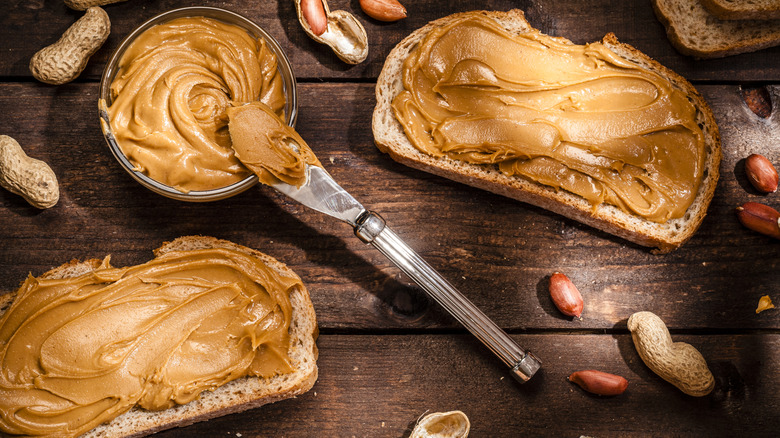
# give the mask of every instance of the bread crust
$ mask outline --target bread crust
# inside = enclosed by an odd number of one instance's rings
[[[780,19],[780,3],[768,1],[760,5],[756,2],[733,0],[700,0],[703,6],[714,16],[722,20],[757,20]]]
[[[718,58],[756,51],[775,46],[780,45],[780,23],[772,20],[720,20],[709,12],[699,0],[651,0],[655,14],[666,30],[667,37],[676,50],[685,55],[701,59]]]
[[[409,141],[401,125],[396,119],[391,105],[394,98],[403,90],[402,75],[403,62],[420,41],[435,27],[444,26],[468,13],[458,13],[434,21],[411,33],[391,51],[380,74],[376,88],[376,103],[372,123],[376,146],[402,164],[540,207],[643,246],[656,248],[655,252],[665,253],[677,248],[694,234],[703,220],[717,184],[721,156],[719,132],[711,110],[702,97],[688,81],[631,46],[618,41],[614,34],[607,34],[602,41],[613,52],[659,74],[684,92],[695,105],[699,124],[704,127],[706,149],[705,176],[693,204],[684,218],[672,220],[664,224],[657,224],[629,214],[611,205],[601,204],[595,210],[587,200],[575,194],[545,186],[519,176],[508,176],[498,171],[496,167],[457,161],[446,156],[432,157],[417,150]],[[505,12],[491,11],[474,11],[494,20],[512,33],[521,34],[533,30],[520,9]],[[561,43],[574,44],[565,38],[555,37]]]
[[[186,426],[201,421],[247,410],[302,394],[312,388],[318,376],[316,361],[318,356],[316,341],[318,330],[313,304],[305,287],[298,287],[290,293],[293,312],[290,328],[291,336],[291,362],[296,369],[294,373],[268,378],[246,377],[232,381],[212,391],[204,391],[199,398],[187,404],[160,411],[148,411],[138,408],[134,408],[109,422],[101,425],[82,435],[81,438],[114,437],[142,437],[167,429]],[[184,236],[163,244],[153,252],[156,257],[174,251],[214,248],[223,248],[239,251],[257,258],[276,271],[285,275],[298,276],[284,264],[259,251],[228,241],[205,236]],[[104,261],[99,259],[81,261],[73,260],[43,274],[38,278],[69,278],[95,271]],[[8,309],[16,296],[16,292],[0,295],[0,316]],[[299,342],[299,347],[293,348]]]

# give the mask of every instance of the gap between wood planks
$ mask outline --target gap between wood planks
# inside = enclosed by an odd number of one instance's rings
[[[422,329],[418,328],[367,329],[356,328],[320,328],[320,335],[359,335],[382,336],[413,335],[465,335],[470,333],[465,329],[441,328]],[[712,336],[761,335],[780,335],[780,329],[765,328],[673,328],[668,331],[673,335]],[[503,329],[507,334],[514,335],[631,335],[627,328],[572,329],[564,328],[539,328],[535,329]]]

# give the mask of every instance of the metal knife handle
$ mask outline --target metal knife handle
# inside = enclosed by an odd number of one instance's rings
[[[354,232],[361,240],[374,246],[394,263],[413,280],[504,362],[511,370],[513,377],[522,383],[530,379],[541,366],[541,362],[533,355],[522,348],[491,320],[437,272],[391,230],[385,225],[385,221],[376,212],[364,211],[357,219]]]

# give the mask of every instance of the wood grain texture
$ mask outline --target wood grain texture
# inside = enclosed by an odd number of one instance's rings
[[[621,41],[631,44],[690,80],[699,81],[780,81],[780,47],[718,60],[698,61],[677,53],[667,40],[664,28],[655,17],[649,0],[636,0],[621,2],[602,0],[589,1],[585,7],[579,0],[465,0],[454,2],[419,0],[405,3],[409,17],[394,23],[383,23],[370,18],[361,11],[357,0],[330,0],[330,9],[342,9],[352,12],[366,28],[369,40],[369,56],[363,63],[353,66],[341,62],[330,50],[307,37],[298,24],[292,0],[251,1],[237,0],[133,0],[105,6],[112,23],[112,32],[107,42],[93,57],[80,80],[98,80],[111,53],[131,30],[151,17],[171,9],[189,6],[215,6],[241,13],[256,22],[277,39],[288,55],[298,78],[305,80],[335,79],[339,80],[376,79],[386,56],[395,45],[408,34],[430,21],[452,13],[479,9],[496,10],[523,9],[531,24],[548,34],[566,37],[577,43],[584,43],[600,40],[606,33],[614,32]],[[4,0],[0,5],[0,77],[31,78],[28,66],[29,60],[36,51],[54,42],[83,13],[69,9],[59,0]]]
[[[300,437],[407,437],[417,419],[424,413],[460,409],[469,416],[472,426],[470,437],[564,436],[626,437],[631,436],[771,436],[780,424],[777,414],[780,403],[776,395],[780,388],[775,369],[780,365],[780,338],[776,336],[676,336],[675,340],[687,341],[701,349],[717,382],[713,393],[703,398],[689,397],[651,372],[636,354],[629,335],[606,336],[600,335],[528,335],[515,337],[546,359],[542,372],[525,385],[518,385],[473,338],[465,336],[440,335],[402,336],[327,335],[320,338],[320,378],[313,389],[300,397],[241,414],[228,416],[190,427],[161,433],[160,437],[269,436]],[[623,376],[629,381],[628,390],[620,396],[602,397],[589,394],[566,380],[572,371],[594,368]]]
[[[676,252],[662,256],[551,213],[399,165],[373,147],[369,124],[373,101],[372,84],[301,84],[298,127],[335,179],[365,205],[381,213],[396,232],[502,326],[515,330],[538,329],[623,329],[629,314],[642,309],[658,313],[672,329],[733,329],[780,328],[780,318],[754,314],[759,297],[778,288],[780,257],[777,242],[740,227],[732,210],[745,201],[760,201],[780,209],[780,198],[760,195],[749,189],[740,160],[755,151],[779,163],[776,113],[768,123],[745,108],[736,86],[704,86],[699,88],[713,107],[723,135],[722,178],[707,217],[695,237]],[[97,84],[72,84],[56,88],[33,84],[0,84],[0,106],[10,107],[21,98],[31,104],[0,115],[0,125],[26,148],[29,155],[49,162],[61,183],[61,201],[55,208],[38,212],[16,195],[0,191],[0,222],[10,224],[0,230],[0,289],[11,290],[30,272],[36,275],[73,258],[102,257],[109,253],[117,266],[145,262],[160,243],[188,233],[211,235],[261,249],[290,265],[310,286],[323,329],[394,329],[458,327],[377,251],[359,242],[347,225],[303,207],[261,185],[228,200],[202,204],[168,200],[145,189],[123,172],[108,151],[96,121]],[[547,277],[557,270],[566,273],[579,288],[586,302],[582,320],[569,321],[556,311],[547,294]]]
[[[780,196],[757,194],[745,177],[743,159],[758,152],[780,165],[780,48],[711,61],[695,61],[673,51],[647,0],[620,2],[563,0],[403,1],[410,16],[396,23],[379,23],[362,14],[357,0],[329,0],[330,8],[351,10],[366,27],[370,41],[369,58],[358,66],[348,66],[304,34],[296,20],[292,1],[136,0],[105,6],[112,21],[112,35],[76,82],[55,88],[32,80],[27,65],[33,53],[54,41],[81,13],[68,10],[60,0],[4,0],[0,6],[0,133],[15,137],[30,156],[48,161],[61,181],[61,201],[54,208],[39,212],[17,196],[0,189],[0,293],[15,289],[29,273],[36,275],[69,260],[111,255],[115,266],[143,263],[162,242],[187,234],[211,235],[262,250],[291,266],[310,288],[320,325],[320,379],[312,391],[296,399],[160,434],[169,437],[257,436],[316,437],[405,437],[423,412],[462,409],[472,420],[472,436],[773,436],[780,425],[780,310],[754,314],[759,297],[768,294],[780,302],[780,243],[740,227],[733,208],[746,201],[763,202],[780,210]],[[582,43],[597,40],[610,31],[695,83],[713,109],[724,141],[721,178],[707,218],[693,239],[672,254],[659,255],[551,213],[399,165],[374,148],[370,125],[375,81],[391,48],[414,29],[449,13],[474,9],[506,10],[515,7],[525,10],[531,23],[546,32]],[[393,229],[487,314],[545,362],[539,375],[522,387],[511,380],[503,365],[374,249],[359,242],[347,225],[309,210],[260,185],[228,200],[199,204],[168,200],[145,189],[124,173],[108,151],[97,121],[98,81],[109,55],[132,28],[162,11],[190,5],[219,6],[249,16],[276,37],[289,56],[299,82],[299,130],[338,182],[368,207],[382,214]],[[714,393],[705,398],[688,397],[650,372],[638,358],[626,328],[627,317],[639,310],[653,311],[667,323],[675,340],[689,342],[701,350],[718,382]],[[590,368],[620,374],[630,381],[626,394],[612,398],[593,397],[565,380],[572,371]],[[563,317],[548,298],[547,279],[555,271],[565,272],[577,285],[586,303],[582,321]],[[741,85],[766,86],[773,110],[767,118],[759,117],[746,106],[741,94]]]

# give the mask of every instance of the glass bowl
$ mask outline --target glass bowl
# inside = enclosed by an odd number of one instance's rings
[[[178,200],[200,202],[219,200],[238,194],[255,185],[259,181],[254,174],[228,186],[209,190],[184,192],[155,180],[137,170],[120,148],[112,132],[108,111],[113,99],[110,86],[119,70],[119,61],[130,44],[142,33],[153,26],[178,18],[187,17],[207,17],[241,27],[254,37],[264,39],[277,58],[277,68],[283,80],[285,99],[285,117],[288,125],[294,128],[297,117],[297,94],[295,77],[288,59],[278,42],[269,34],[255,23],[240,15],[224,9],[209,7],[186,7],[165,12],[150,19],[136,28],[122,41],[109,60],[102,75],[99,92],[98,109],[102,131],[110,150],[123,169],[129,173],[134,179],[147,188],[159,194]]]

